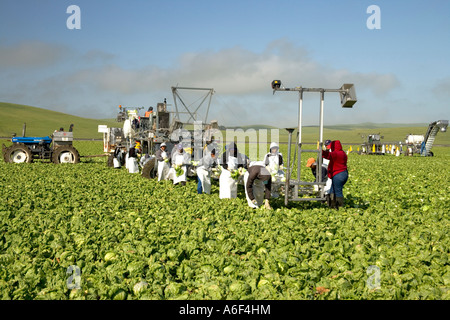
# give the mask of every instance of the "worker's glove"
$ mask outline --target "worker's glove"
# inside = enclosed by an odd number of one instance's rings
[[[271,207],[268,199],[265,199],[265,204],[264,205],[265,209],[271,210],[272,208]]]

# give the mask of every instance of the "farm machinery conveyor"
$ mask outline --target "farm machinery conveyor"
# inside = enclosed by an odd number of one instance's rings
[[[406,136],[406,146],[405,155],[411,156],[414,154],[419,154],[422,156],[433,156],[433,152],[431,150],[436,136],[439,131],[446,132],[448,124],[448,120],[439,120],[430,123],[427,129],[425,136],[421,135],[415,135],[411,134]]]

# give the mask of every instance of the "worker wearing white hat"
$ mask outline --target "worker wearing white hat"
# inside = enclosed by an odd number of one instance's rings
[[[137,140],[136,143],[129,149],[128,153],[127,164],[127,168],[130,174],[131,173],[139,173],[139,168],[137,160],[138,153],[140,153],[140,144]]]
[[[285,174],[283,170],[282,171],[283,165],[283,157],[279,150],[279,146],[276,142],[272,142],[270,146],[270,152],[265,155],[264,160],[264,164],[269,171],[272,177],[272,197],[277,198],[279,195],[279,190],[282,184],[284,184],[285,178]]]
[[[158,165],[157,169],[158,171],[158,181],[164,180],[167,179],[167,176],[170,169],[169,162],[170,160],[169,155],[167,151],[167,147],[166,143],[163,142],[160,146],[160,148],[156,151],[155,155]]]

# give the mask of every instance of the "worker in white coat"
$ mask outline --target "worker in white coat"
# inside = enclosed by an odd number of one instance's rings
[[[244,181],[246,197],[248,204],[251,208],[257,208],[263,205],[267,209],[272,209],[270,205],[269,201],[271,197],[271,186],[272,178],[270,173],[264,164],[264,162],[254,162],[248,167],[248,171],[244,175]]]
[[[217,166],[216,150],[212,149],[211,151],[207,151],[204,157],[199,161],[196,172],[197,173],[198,181],[197,191],[199,195],[203,193],[210,194],[211,192],[211,169]]]
[[[187,167],[190,163],[190,155],[184,149],[181,143],[176,146],[172,152],[171,160],[172,164],[172,168],[169,171],[169,178],[173,179],[174,186],[179,183],[184,186],[187,180]],[[177,175],[176,167],[180,167],[182,171],[181,174]]]
[[[123,153],[120,147],[116,147],[115,151],[114,152],[113,164],[114,168],[121,168],[122,162]]]
[[[219,179],[219,198],[223,199],[226,198],[237,198],[237,180],[233,179],[230,172],[239,168],[247,168],[248,158],[244,155],[239,153],[236,144],[233,142],[226,146],[225,151],[222,156],[221,163],[222,170]]]
[[[140,154],[140,144],[141,143],[137,142],[129,149],[128,153],[127,164],[127,168],[130,174],[131,173],[139,173],[139,168],[137,158],[139,152]]]
[[[169,160],[170,162],[170,157],[168,152],[166,143],[163,142],[160,146],[160,148],[156,151],[155,155],[157,162],[158,181],[164,180],[167,179],[168,173],[170,169]]]
[[[276,142],[272,142],[270,146],[270,152],[265,155],[264,160],[264,164],[269,171],[272,177],[272,197],[279,197],[279,190],[282,184],[284,184],[285,178],[285,174],[282,169],[283,163],[283,157],[279,150],[279,146]]]

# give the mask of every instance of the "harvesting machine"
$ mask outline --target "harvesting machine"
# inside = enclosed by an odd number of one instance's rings
[[[80,159],[79,152],[72,146],[73,138],[73,123],[70,127],[68,133],[61,128],[60,131],[55,131],[52,135],[43,137],[26,137],[25,133],[26,129],[26,124],[24,124],[22,137],[17,137],[14,133],[11,140],[13,144],[7,148],[3,143],[2,148],[4,161],[8,163],[31,163],[35,159],[49,160],[55,164],[64,163],[78,163]]]
[[[199,121],[197,113],[201,105],[209,95],[210,99],[214,89],[177,87],[172,87],[175,103],[176,111],[169,111],[167,101],[157,103],[156,108],[149,107],[143,116],[139,114],[139,110],[144,108],[128,108],[120,106],[116,121],[124,123],[122,127],[109,128],[103,124],[98,127],[98,131],[103,133],[104,152],[108,154],[108,166],[113,167],[113,160],[120,153],[121,165],[125,164],[125,157],[130,148],[134,146],[135,142],[140,142],[142,155],[139,164],[142,168],[142,176],[146,178],[155,178],[157,170],[157,162],[155,157],[155,153],[163,142],[166,143],[167,151],[171,152],[175,144],[182,143],[186,151],[193,157],[195,152],[200,150],[194,146],[194,131],[185,129],[187,125],[191,125],[190,120]],[[200,90],[207,91],[206,96],[194,111],[190,110],[178,93],[179,89],[192,90]],[[208,124],[202,122],[202,136],[204,140],[209,140],[213,134],[219,128],[217,120],[213,120]],[[176,103],[177,99],[181,101],[187,112],[180,112]],[[189,117],[188,121],[182,122],[179,116],[184,113],[189,115]],[[192,170],[188,170],[188,175],[192,176],[194,174]],[[208,114],[210,101],[209,99],[206,115]],[[201,121],[207,121],[205,116]]]
[[[385,148],[385,144],[380,140],[384,138],[384,137],[379,134],[371,134],[367,135],[367,141],[366,141],[362,144],[361,145],[361,149],[359,153],[361,154],[374,155],[372,154],[379,155],[384,155],[386,151]]]
[[[448,120],[439,120],[430,123],[426,132],[425,135],[419,135],[411,134],[407,135],[405,139],[406,147],[403,153],[407,156],[411,156],[414,154],[419,154],[422,156],[433,156],[433,152],[431,150],[433,144],[436,136],[439,131],[446,132],[448,124]]]

